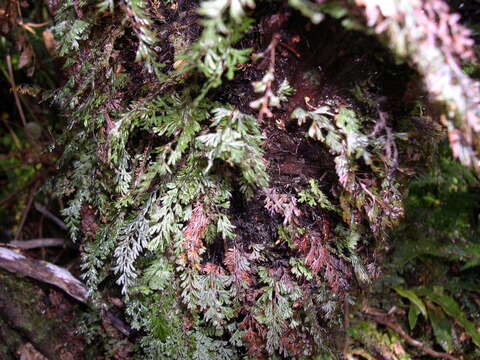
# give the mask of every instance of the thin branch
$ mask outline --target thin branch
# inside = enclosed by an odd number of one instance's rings
[[[301,58],[301,56],[299,52],[294,48],[288,44],[283,42],[279,42],[279,45],[283,47],[293,53],[297,58]]]
[[[13,94],[15,99],[16,105],[19,111],[19,114],[21,118],[24,127],[27,123],[25,116],[16,88],[16,85],[14,77],[12,64],[10,55],[6,55],[7,68],[8,66],[9,81],[12,88]]]
[[[32,249],[50,247],[66,247],[67,245],[66,241],[61,238],[39,238],[35,239],[20,241],[14,240],[5,245],[21,249],[26,249],[24,250]]]
[[[261,123],[263,122],[264,116],[271,117],[272,114],[268,106],[269,106],[270,98],[272,94],[271,88],[272,80],[268,80],[266,83],[266,86],[264,94],[264,98],[259,111],[257,119],[258,122]],[[268,72],[273,75],[275,71],[275,62],[276,48],[279,41],[280,36],[277,32],[273,37],[270,43],[265,52],[265,53],[269,53],[270,59]]]
[[[31,208],[34,197],[38,187],[38,182],[36,182],[30,192],[28,200],[26,205],[22,213],[22,216],[14,240],[19,240],[22,230],[29,212]]]
[[[88,292],[86,287],[67,270],[47,262],[42,262],[28,258],[21,254],[12,250],[6,248],[0,247],[0,267],[11,272],[18,273],[55,286],[61,289],[74,298],[83,303],[88,303]]]
[[[113,326],[124,335],[128,337],[132,334],[132,330],[119,318],[112,313],[114,312],[108,311],[105,313],[105,317],[108,318]]]
[[[433,357],[438,358],[452,360],[458,360],[457,358],[447,353],[439,352],[436,351],[419,341],[413,338],[405,332],[405,331],[396,321],[389,319],[388,314],[382,310],[371,307],[367,305],[364,305],[363,310],[366,314],[370,315],[374,321],[380,324],[388,327],[398,333],[402,337],[411,345],[420,349]]]
[[[35,201],[34,205],[35,209],[46,217],[53,221],[53,222],[59,226],[62,230],[67,231],[68,229],[64,222],[56,216],[49,211],[46,207],[41,204]]]

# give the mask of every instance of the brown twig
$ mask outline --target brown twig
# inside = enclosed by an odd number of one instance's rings
[[[86,303],[88,300],[88,292],[85,286],[68,271],[51,263],[43,262],[28,258],[21,254],[12,250],[0,246],[0,267],[11,272],[18,273],[55,286],[63,290],[68,294],[79,301]]]
[[[380,100],[377,105],[377,109],[379,116],[379,120],[375,126],[374,130],[372,134],[374,135],[378,133],[383,130],[385,131],[386,135],[386,142],[384,147],[385,149],[387,159],[391,161],[392,165],[389,171],[389,174],[392,175],[394,171],[396,171],[398,167],[398,150],[395,142],[394,135],[391,129],[387,124],[388,114],[380,109]]]
[[[258,122],[263,122],[264,116],[271,117],[272,114],[268,106],[269,104],[272,91],[271,90],[272,80],[267,80],[266,85],[263,101],[260,108],[259,113],[257,118]],[[269,53],[270,57],[269,67],[268,72],[274,75],[275,67],[275,62],[276,48],[280,38],[280,36],[277,32],[273,37],[270,43],[265,52],[265,53]]]
[[[371,307],[365,304],[363,308],[364,313],[370,315],[374,321],[380,324],[388,327],[393,330],[406,340],[409,344],[420,349],[433,357],[443,359],[454,360],[458,360],[457,358],[447,353],[439,352],[436,351],[419,341],[414,339],[409,335],[403,329],[396,321],[389,318],[387,313],[382,310]]]
[[[10,133],[18,149],[21,149],[22,147],[21,141],[20,140],[9,124],[9,122],[6,118],[2,116],[1,118],[6,127]],[[17,156],[13,154],[12,155],[8,154],[9,155],[2,155],[1,154],[0,159],[7,159],[14,158]]]
[[[62,230],[67,231],[68,229],[64,222],[56,216],[49,211],[46,207],[41,204],[35,201],[34,205],[35,209],[43,215],[51,220],[62,229]]]
[[[283,47],[293,53],[297,58],[301,58],[301,56],[299,52],[294,48],[288,44],[283,42],[279,42],[279,45]]]
[[[20,99],[16,90],[16,85],[14,77],[12,64],[10,55],[6,55],[6,60],[8,69],[9,79],[8,79],[12,88],[13,93],[15,100],[16,105],[19,111],[19,114],[23,124],[25,127],[27,123],[20,100]]]
[[[26,205],[22,212],[22,216],[15,236],[15,240],[17,241],[20,237],[21,233],[27,217],[32,205],[34,197],[38,187],[38,182],[35,182],[34,186],[33,187],[30,192],[28,200]]]
[[[67,244],[65,240],[61,238],[41,238],[37,239],[33,239],[21,241],[15,240],[10,242],[5,245],[21,249],[32,249],[50,247],[65,247]]]
[[[480,296],[479,296],[476,294],[472,292],[470,292],[471,297],[473,298],[476,304],[480,307]]]

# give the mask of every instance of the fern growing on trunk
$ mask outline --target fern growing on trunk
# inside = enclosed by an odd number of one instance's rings
[[[417,132],[407,113],[416,105],[403,100],[406,83],[413,74],[407,67],[394,64],[390,55],[370,38],[342,28],[340,24],[361,26],[351,6],[341,1],[320,2],[292,1],[286,4],[246,1],[164,2],[134,0],[93,2],[68,0],[58,5],[54,29],[68,78],[64,86],[49,94],[70,122],[58,141],[62,147],[61,174],[56,181],[57,192],[69,201],[63,212],[72,237],[81,246],[84,274],[93,296],[106,278],[114,278],[121,289],[133,327],[141,330],[143,350],[152,358],[210,359],[251,357],[260,358],[340,358],[339,339],[344,338],[342,310],[357,300],[379,274],[379,265],[389,229],[402,218],[405,187],[416,166],[439,141],[435,134]],[[346,59],[324,40],[324,57],[309,43],[320,37],[315,24],[327,16],[323,30],[359,39],[360,48],[343,49]],[[358,64],[369,45],[375,58],[364,72]],[[419,114],[415,121],[426,127],[432,122],[427,114]],[[335,69],[337,55],[345,69]],[[370,6],[366,17],[374,24]],[[323,65],[331,74],[320,73]],[[389,79],[395,86],[383,84]],[[430,70],[420,65],[422,73]]]

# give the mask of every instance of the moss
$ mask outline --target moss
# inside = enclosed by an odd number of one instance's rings
[[[21,335],[16,331],[9,326],[0,316],[0,339],[2,339],[2,342],[0,342],[0,358],[6,360],[17,359],[16,352],[18,349],[24,342]]]
[[[51,304],[42,288],[43,284],[39,284],[34,281],[0,270],[0,314],[1,318],[32,344],[41,352],[50,359],[58,359],[62,351],[69,352],[75,356],[81,354],[83,350],[81,335],[76,335],[74,330],[75,324],[63,322],[62,318],[66,316],[75,318],[75,306],[63,306]],[[53,296],[63,304],[69,301],[60,294]]]

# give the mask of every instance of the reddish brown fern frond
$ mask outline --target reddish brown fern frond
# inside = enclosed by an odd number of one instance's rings
[[[187,262],[198,269],[200,269],[201,255],[205,250],[205,248],[202,240],[206,229],[208,225],[208,217],[206,214],[202,203],[197,202],[194,208],[190,219],[184,231],[184,244],[183,242],[184,251],[183,256]]]
[[[225,275],[225,270],[221,267],[217,265],[210,262],[207,262],[203,267],[202,265],[202,270],[207,274]]]
[[[326,267],[330,261],[330,255],[329,251],[318,242],[311,243],[311,245],[307,255],[306,254],[305,263],[310,266],[315,273],[318,273],[321,269]]]
[[[265,202],[265,207],[272,215],[276,214],[284,216],[284,224],[299,225],[299,218],[302,214],[301,210],[297,206],[297,202],[296,197],[288,194],[280,194],[274,189],[266,189],[265,192],[266,197]]]
[[[311,351],[312,344],[311,343],[311,337],[303,332],[299,331],[296,329],[289,329],[284,332],[280,339],[283,347],[289,351],[292,355],[296,357],[300,357],[301,355]]]
[[[332,290],[337,293],[348,288],[348,283],[347,279],[351,278],[352,274],[345,262],[333,255],[331,253],[324,244],[325,240],[318,233],[310,232],[295,240],[295,243],[300,252],[305,255],[305,264],[311,268],[314,273],[318,274],[323,270],[323,275]],[[325,227],[323,230],[325,236]]]
[[[241,252],[238,248],[234,247],[229,249],[225,254],[224,263],[227,267],[227,268],[234,277],[235,279],[235,285],[237,288],[241,288],[243,284],[250,286],[255,282],[254,278],[250,274],[251,269],[250,266],[250,259],[248,254]]]
[[[249,356],[258,360],[267,360],[267,352],[265,346],[266,328],[255,320],[255,318],[249,314],[245,318],[239,325],[239,328],[246,330],[245,334],[242,336],[242,340],[246,342],[247,350]]]

